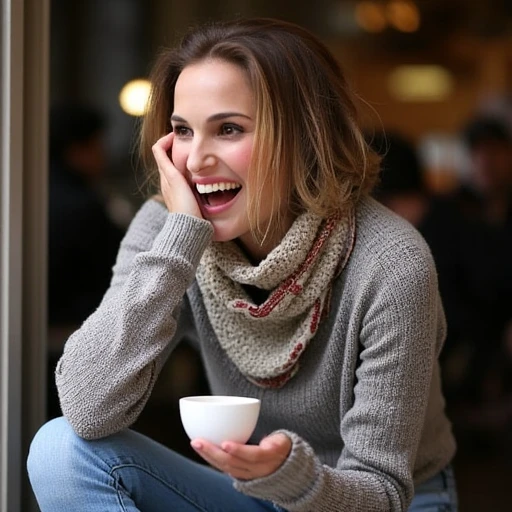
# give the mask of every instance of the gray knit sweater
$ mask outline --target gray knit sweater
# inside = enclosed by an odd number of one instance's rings
[[[415,485],[434,475],[451,461],[456,447],[444,409],[437,359],[446,332],[434,263],[425,242],[411,226],[371,199],[363,199],[357,208],[357,240],[348,264],[334,285],[330,312],[302,357],[298,374],[281,389],[262,389],[246,380],[224,354],[213,332],[194,275],[203,251],[212,238],[212,226],[206,221],[182,214],[169,214],[163,205],[150,199],[139,211],[121,245],[111,285],[98,309],[68,341],[55,373],[63,412],[78,435],[88,439],[103,437],[130,426],[142,410],[166,358],[183,336],[195,340],[203,358],[213,394],[254,396],[262,400],[261,414],[253,442],[276,430],[286,430],[294,444],[288,459],[273,475],[250,481],[234,481],[239,492],[272,501],[289,511],[312,512],[407,511]]]

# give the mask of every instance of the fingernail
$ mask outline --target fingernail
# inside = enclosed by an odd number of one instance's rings
[[[202,443],[198,441],[193,441],[192,440],[191,445],[195,450],[201,450],[203,447]]]

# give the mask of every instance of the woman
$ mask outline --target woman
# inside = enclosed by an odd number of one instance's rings
[[[429,510],[457,510],[450,465],[455,447],[441,394],[437,360],[446,330],[431,256],[423,240],[413,228],[367,197],[378,172],[378,161],[366,145],[359,128],[352,94],[335,60],[320,42],[298,26],[271,20],[252,20],[209,25],[190,32],[178,48],[161,54],[154,71],[151,104],[142,129],[142,153],[158,177],[160,194],[143,205],[122,243],[110,288],[98,309],[68,341],[55,373],[64,417],[44,425],[33,441],[28,463],[31,481],[42,511],[102,510],[183,511],[399,511],[430,506]],[[192,440],[193,447],[212,467],[197,465],[129,429],[146,403],[164,360],[185,335],[196,340],[213,394],[253,396],[262,400],[262,412],[251,445],[224,442],[219,448],[201,439]]]

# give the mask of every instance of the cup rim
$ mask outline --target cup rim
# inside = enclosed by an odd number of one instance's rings
[[[250,405],[259,404],[260,400],[256,398],[239,396],[219,395],[199,395],[195,396],[191,396],[183,397],[178,400],[181,402],[201,404],[205,406],[231,406]]]

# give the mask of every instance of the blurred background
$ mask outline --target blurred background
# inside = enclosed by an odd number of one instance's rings
[[[145,198],[144,175],[138,164],[135,148],[138,127],[150,87],[146,77],[159,48],[173,44],[190,26],[204,21],[246,16],[276,17],[299,23],[319,35],[337,57],[361,100],[364,129],[372,146],[384,156],[382,178],[374,196],[416,226],[432,247],[450,331],[441,359],[449,413],[460,445],[455,463],[462,512],[511,510],[508,486],[512,470],[512,185],[512,2],[508,0],[228,0],[222,2],[158,0],[52,0],[51,7],[50,163],[48,417],[59,414],[52,373],[66,337],[95,309],[107,287],[119,242],[134,214]],[[188,394],[208,392],[198,358],[189,348],[181,347],[170,359],[145,410],[135,428],[192,457],[177,414],[177,397]]]

